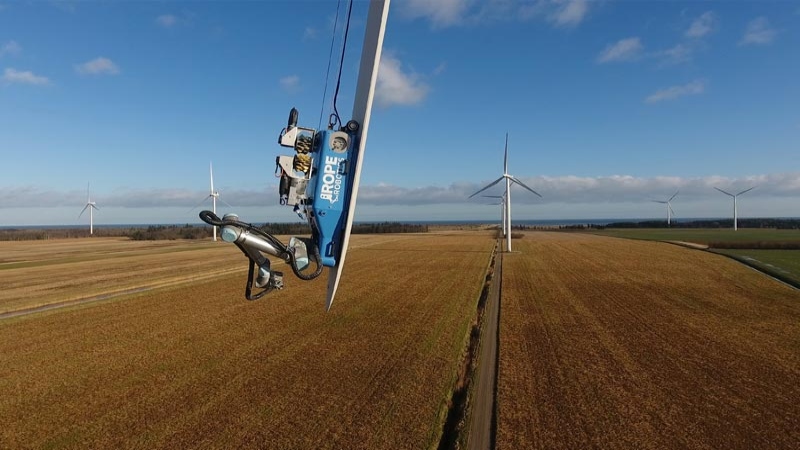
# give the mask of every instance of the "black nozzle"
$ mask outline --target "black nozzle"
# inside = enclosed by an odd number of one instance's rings
[[[358,122],[354,120],[349,120],[346,124],[343,131],[345,131],[349,133],[355,133],[359,130],[360,126]]]
[[[292,108],[289,114],[288,122],[287,126],[287,130],[294,128],[297,124],[299,116],[299,113],[296,108]]]

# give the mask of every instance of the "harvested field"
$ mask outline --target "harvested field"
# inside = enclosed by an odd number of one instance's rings
[[[477,234],[356,237],[332,312],[324,313],[325,277],[308,284],[287,275],[287,288],[255,303],[244,301],[245,260],[232,245],[227,247],[241,273],[129,296],[0,321],[0,443],[1,448],[426,448],[437,445],[460,358],[474,314],[494,240],[487,233]]]
[[[519,252],[504,256],[501,316],[497,447],[504,449],[565,448],[626,448],[649,449],[673,448],[776,449],[800,448],[800,293],[725,257],[662,243],[613,239],[585,234],[529,233],[514,245]]]
[[[0,282],[0,314],[48,305],[115,294],[129,290],[157,288],[183,282],[206,279],[247,270],[241,263],[242,255],[231,251],[231,245],[223,242],[182,240],[172,241],[133,241],[126,238],[83,238],[42,241],[0,241]]]

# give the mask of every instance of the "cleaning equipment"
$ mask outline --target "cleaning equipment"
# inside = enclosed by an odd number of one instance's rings
[[[311,239],[292,237],[287,245],[254,225],[240,221],[236,214],[227,214],[221,219],[211,211],[205,210],[200,213],[200,218],[208,224],[219,227],[222,240],[233,243],[250,259],[250,270],[246,292],[246,299],[254,300],[275,289],[283,289],[283,273],[271,270],[271,262],[264,254],[275,256],[287,262],[297,277],[304,280],[311,280],[322,274],[322,266],[335,267],[341,254],[345,227],[352,191],[354,171],[350,169],[356,157],[359,124],[352,120],[338,130],[319,130],[297,127],[298,111],[292,107],[286,128],[281,131],[278,141],[281,146],[293,148],[296,154],[292,156],[281,155],[276,158],[276,177],[280,177],[279,188],[279,204],[292,207],[295,212],[311,226]],[[311,265],[316,266],[313,271],[305,270]],[[262,289],[254,294],[254,288]]]
[[[327,128],[319,130],[298,126],[299,113],[294,107],[290,112],[288,122],[278,137],[279,145],[294,149],[294,155],[277,156],[275,175],[279,178],[278,197],[280,205],[289,206],[310,226],[310,238],[292,237],[287,245],[254,225],[241,221],[236,214],[227,214],[221,218],[211,211],[201,211],[200,218],[206,223],[220,228],[223,241],[234,243],[247,256],[250,264],[245,296],[248,300],[255,300],[274,290],[282,289],[284,285],[283,273],[272,269],[268,255],[276,257],[288,264],[295,275],[302,280],[312,280],[320,276],[324,267],[330,267],[326,305],[326,309],[330,309],[337,291],[348,247],[357,197],[362,163],[366,145],[367,134],[390,0],[371,0],[370,4],[351,120],[342,125],[336,104],[339,89],[353,2],[350,0],[336,88],[333,100],[333,110]]]

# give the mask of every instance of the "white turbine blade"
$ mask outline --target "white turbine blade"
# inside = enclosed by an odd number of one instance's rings
[[[679,190],[674,194],[673,195],[673,196],[669,198],[668,202],[670,202],[678,195],[679,191]]]
[[[87,204],[90,200],[90,192],[89,188],[90,184],[91,183],[87,182]]]
[[[94,209],[99,211],[99,208],[95,205],[94,204],[90,204],[90,206]]]
[[[508,172],[508,133],[506,133],[505,142],[504,163],[504,172],[502,173],[507,174]]]
[[[212,195],[214,193],[213,174],[213,169],[211,161],[210,164],[210,186]]]
[[[662,204],[666,204],[669,202],[665,201],[656,200],[652,200],[650,201]]]
[[[201,205],[208,199],[213,197],[212,195],[208,195],[200,202],[189,210],[187,211],[190,212],[195,209]]]
[[[492,198],[503,198],[503,196],[501,195],[484,195],[481,197]]]
[[[348,249],[358,194],[371,114],[383,44],[384,35],[389,11],[390,0],[377,0],[371,2],[368,10],[366,26],[352,112],[352,118],[362,125],[358,137],[358,158],[356,159],[351,188],[351,196],[343,234],[340,254],[335,266],[329,271],[326,301],[326,310],[329,311],[336,295]]]
[[[222,202],[229,207],[233,209],[235,209],[235,207],[224,200],[220,197],[217,197],[218,200]]]
[[[757,186],[754,186],[750,188],[740,192],[737,194],[735,195],[737,196],[741,195],[755,188]]]
[[[512,182],[516,183],[526,189],[533,193],[541,198],[543,197],[537,192],[532,189],[519,180],[513,176],[509,176]]]
[[[491,183],[473,194],[467,198],[471,198],[480,193],[492,187],[504,179],[505,178],[501,176],[501,177]]]
[[[734,197],[734,195],[719,188],[715,187],[713,188],[729,196]]]
[[[88,202],[81,211],[78,217],[79,218],[81,217],[83,213],[90,205]]]

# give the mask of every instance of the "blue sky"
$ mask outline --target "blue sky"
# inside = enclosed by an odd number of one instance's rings
[[[491,0],[392,1],[362,178],[356,220],[427,220],[498,219],[498,208],[466,197],[502,174],[503,140],[509,132],[509,172],[543,195],[541,199],[520,189],[512,190],[513,219],[644,218],[665,216],[662,205],[653,202],[681,191],[672,204],[678,218],[730,216],[731,201],[712,187],[736,191],[759,185],[740,199],[740,216],[800,216],[800,1],[673,1]],[[289,153],[275,142],[291,106],[300,110],[300,125],[317,128],[331,110],[346,2],[342,2],[327,93],[323,95],[337,8],[336,1],[169,2],[0,2],[0,190],[0,225],[84,224],[77,216],[86,202],[87,183],[99,208],[94,223],[197,223],[199,208],[191,209],[208,195],[209,164],[213,162],[215,183],[223,201],[217,212],[236,212],[248,222],[295,221],[291,209],[278,206],[274,156]],[[368,3],[355,1],[338,107],[345,122],[350,114]]]

